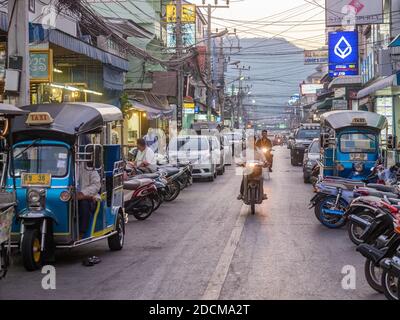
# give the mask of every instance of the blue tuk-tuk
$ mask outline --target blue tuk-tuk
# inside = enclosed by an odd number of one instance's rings
[[[325,177],[329,176],[334,177],[357,180],[364,180],[371,174],[371,170],[382,155],[381,134],[384,129],[387,129],[387,118],[376,113],[363,111],[332,111],[323,114],[321,117],[321,143],[322,163],[321,174]]]
[[[38,269],[45,262],[53,262],[55,249],[70,249],[108,238],[109,248],[114,251],[122,249],[124,243],[125,225],[125,217],[123,207],[123,181],[124,163],[122,159],[121,145],[112,145],[112,125],[123,119],[120,109],[110,105],[94,103],[65,103],[60,104],[29,105],[20,109],[29,111],[28,115],[16,118],[13,123],[13,154],[12,169],[7,172],[6,186],[11,190],[15,185],[17,202],[17,212],[12,229],[12,244],[20,248],[24,267],[30,271]],[[88,225],[85,230],[80,230],[80,215],[78,195],[82,184],[81,177],[90,172],[98,177],[100,187],[97,195],[91,198],[92,204]]]

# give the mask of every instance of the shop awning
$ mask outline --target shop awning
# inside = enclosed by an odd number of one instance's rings
[[[330,110],[332,108],[332,104],[333,98],[328,98],[323,101],[315,103],[311,108],[310,111],[314,112],[317,111],[326,110]]]
[[[361,85],[361,76],[341,76],[343,77],[338,77],[332,80],[327,88],[330,89],[337,87],[351,86],[352,85],[354,86]]]
[[[390,87],[395,86],[397,86],[397,78],[396,74],[393,74],[393,75],[383,78],[375,82],[369,86],[359,91],[358,95],[357,96],[358,99],[361,99],[376,92],[377,91]]]
[[[129,67],[129,62],[125,59],[102,50],[88,43],[56,29],[44,29],[42,25],[30,23],[30,42],[41,42],[46,41],[76,53],[78,53],[99,61],[106,65],[110,65],[123,71],[128,71]]]
[[[133,108],[137,110],[142,112],[146,112],[147,116],[151,119],[155,119],[163,117],[167,117],[173,114],[173,110],[161,110],[151,106],[142,103],[142,102],[135,100],[129,100]]]

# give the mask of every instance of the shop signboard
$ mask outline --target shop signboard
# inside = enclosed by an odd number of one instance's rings
[[[348,104],[347,100],[345,100],[339,99],[341,100],[333,100],[332,103],[332,110],[347,110],[348,108]]]
[[[181,29],[182,33],[182,43],[183,47],[187,47],[194,46],[196,43],[196,28],[194,23],[187,23],[182,25]],[[167,48],[170,49],[176,49],[176,24],[170,23],[168,24],[167,25]]]
[[[328,62],[328,51],[323,49],[319,49],[321,50],[304,50],[304,64],[307,65],[314,65],[327,64]]]
[[[33,49],[35,50],[30,50],[30,59],[29,63],[30,71],[30,81],[40,83],[48,83],[52,82],[53,68],[53,57],[51,49],[39,50]]]
[[[326,18],[326,27],[345,26],[380,24],[384,23],[383,18],[383,0],[326,0],[325,6]]]
[[[181,22],[184,23],[195,23],[196,21],[196,5],[194,4],[183,4],[182,7]],[[176,23],[177,21],[176,5],[174,4],[170,4],[166,5],[166,17],[167,23]]]
[[[301,94],[304,95],[316,95],[318,90],[325,88],[323,84],[301,84]]]
[[[358,47],[358,33],[355,31],[342,31],[338,32],[329,32],[329,75],[332,77],[358,75],[359,72],[358,67],[359,50]]]

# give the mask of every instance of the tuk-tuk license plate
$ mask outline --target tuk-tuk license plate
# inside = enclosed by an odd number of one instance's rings
[[[354,153],[350,155],[350,160],[353,161],[366,161],[368,158],[367,154],[358,153]]]
[[[23,173],[21,177],[21,183],[22,187],[30,187],[34,186],[43,187],[50,187],[51,183],[51,175],[49,174],[37,174]]]

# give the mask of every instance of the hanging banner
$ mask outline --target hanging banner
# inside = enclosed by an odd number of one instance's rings
[[[326,0],[325,6],[326,18],[326,27],[343,26],[352,26],[370,24],[380,24],[384,23],[383,18],[383,0]]]

